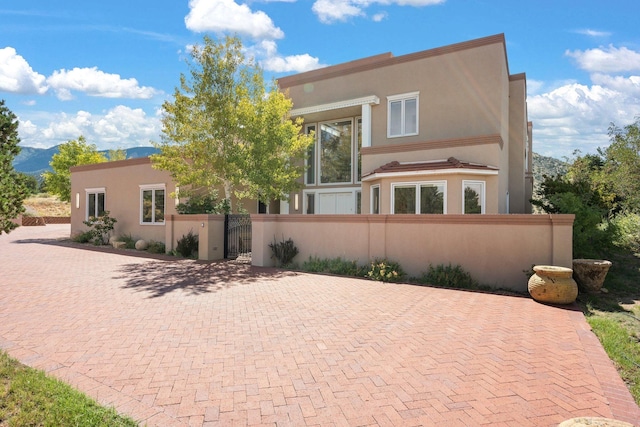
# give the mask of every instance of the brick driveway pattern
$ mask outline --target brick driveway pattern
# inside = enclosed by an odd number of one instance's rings
[[[229,263],[200,263],[188,260],[149,259],[124,252],[112,253],[74,247],[55,240],[70,233],[68,225],[22,228],[0,238],[0,347],[19,360],[62,379],[100,401],[150,426],[212,425],[463,426],[553,426],[570,417],[597,416],[639,422],[640,412],[580,311],[544,305],[525,298],[403,285],[393,285],[355,279],[293,273]]]

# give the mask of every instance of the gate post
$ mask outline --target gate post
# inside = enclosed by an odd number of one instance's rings
[[[224,219],[224,259],[228,259],[229,245],[229,238],[228,234],[229,228],[229,214],[225,214]]]

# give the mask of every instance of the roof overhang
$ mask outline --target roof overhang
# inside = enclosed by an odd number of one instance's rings
[[[413,171],[393,172],[381,172],[362,177],[362,181],[370,181],[385,178],[414,177],[440,175],[483,175],[485,176],[498,175],[499,171],[494,169],[489,170],[466,168],[452,168],[448,169],[420,170]]]
[[[357,98],[312,106],[292,109],[290,113],[291,116],[301,116],[309,114],[346,108],[350,107],[366,105],[376,105],[380,103],[379,98],[375,95],[371,95],[365,97]]]

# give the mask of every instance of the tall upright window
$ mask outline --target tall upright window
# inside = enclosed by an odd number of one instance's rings
[[[393,199],[393,214],[442,214],[446,213],[446,181],[435,181],[433,182],[409,183],[400,183],[392,185]]]
[[[104,215],[105,209],[105,188],[100,188],[98,189],[87,189],[86,192],[87,202],[87,206],[86,219],[92,216],[97,217]]]
[[[305,202],[305,210],[306,214],[315,214],[315,193],[306,193]]]
[[[357,122],[357,150],[356,155],[357,159],[356,182],[361,182],[362,170],[361,147],[362,149],[362,119],[358,117]]]
[[[164,224],[165,208],[165,193],[166,193],[164,185],[156,186],[141,186],[141,224]]]
[[[316,145],[314,141],[308,148],[306,161],[306,165],[305,184],[315,184],[316,166],[315,155]],[[316,125],[308,125],[306,128],[306,134],[316,133]]]
[[[463,181],[463,188],[464,192],[463,196],[464,214],[485,214],[485,181]]]
[[[380,212],[380,187],[381,186],[377,185],[371,187],[371,213],[374,214],[379,214]]]
[[[341,183],[347,183],[352,181],[352,120],[346,120],[344,121],[328,122],[320,124],[320,184]]]
[[[413,93],[391,96],[387,97],[388,101],[388,137],[398,137],[418,134],[419,93],[414,91]]]

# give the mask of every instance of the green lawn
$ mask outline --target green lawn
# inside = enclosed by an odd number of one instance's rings
[[[600,340],[606,352],[617,367],[618,371],[630,390],[636,402],[640,405],[640,258],[619,252],[612,254],[609,258],[613,263],[604,285],[609,292],[595,295],[585,294],[579,294],[578,302],[582,308],[591,327]]]
[[[113,408],[106,408],[99,406],[96,402],[62,382],[47,376],[43,372],[27,367],[12,359],[4,352],[0,351],[0,426],[137,426],[136,422],[129,418],[119,416]]]

